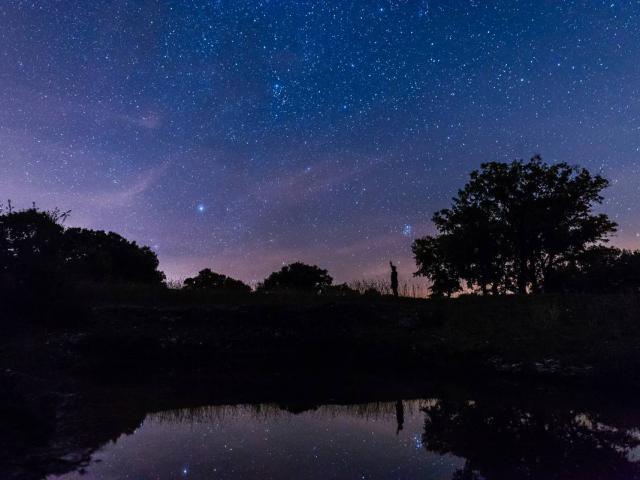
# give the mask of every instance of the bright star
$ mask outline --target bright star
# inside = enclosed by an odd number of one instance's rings
[[[413,231],[412,225],[408,224],[405,224],[402,229],[402,234],[407,237],[412,235],[412,231]]]
[[[274,83],[272,87],[272,92],[274,97],[278,97],[282,94],[284,90],[284,86],[278,83]]]
[[[202,213],[205,211],[205,207],[204,204],[198,204],[197,207],[197,211],[201,213]]]

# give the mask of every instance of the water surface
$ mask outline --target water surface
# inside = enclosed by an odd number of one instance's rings
[[[640,410],[616,407],[615,403],[585,405],[579,401],[545,402],[509,399],[502,402],[499,397],[488,399],[435,399],[405,400],[349,405],[327,405],[311,406],[266,404],[213,406],[148,413],[136,431],[124,433],[93,453],[91,461],[83,468],[60,476],[49,475],[50,480],[181,479],[388,479],[580,479],[640,479],[640,414]]]
[[[92,463],[82,471],[47,478],[54,479],[169,479],[188,478],[192,479],[301,478],[317,479],[338,478],[421,478],[448,479],[465,464],[463,460],[453,455],[428,452],[421,443],[425,417],[422,409],[433,402],[426,400],[348,405],[329,405],[295,413],[274,405],[219,406],[161,412],[148,415],[141,426],[130,435],[123,435],[94,454]]]

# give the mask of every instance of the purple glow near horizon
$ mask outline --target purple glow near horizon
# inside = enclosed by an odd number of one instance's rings
[[[338,281],[386,276],[389,259],[398,263],[401,279],[408,280],[414,268],[410,251],[411,238],[433,232],[431,213],[447,205],[470,171],[484,161],[526,158],[537,152],[546,160],[581,164],[613,181],[604,208],[620,225],[614,244],[636,248],[640,246],[640,68],[640,6],[639,2],[441,1],[170,1],[139,0],[34,2],[7,0],[0,7],[0,198],[11,198],[15,206],[72,209],[70,224],[115,231],[154,248],[169,278],[182,278],[206,267],[249,281],[260,280],[284,263],[300,260],[327,268]]]

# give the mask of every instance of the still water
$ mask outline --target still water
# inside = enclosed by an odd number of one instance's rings
[[[184,479],[453,479],[627,479],[639,478],[640,438],[640,417],[630,418],[616,410],[580,410],[564,404],[557,408],[532,403],[526,406],[509,403],[423,399],[348,405],[324,405],[307,408],[267,405],[212,406],[150,413],[135,431],[123,434],[94,453],[89,464],[80,470],[59,476],[47,476],[49,480]]]
[[[365,479],[382,478],[421,478],[448,479],[464,465],[464,460],[449,454],[442,455],[426,451],[423,445],[424,414],[423,410],[431,401],[406,401],[345,406],[321,406],[311,410],[296,413],[271,405],[222,406],[170,411],[150,414],[133,434],[123,435],[94,454],[93,461],[84,471],[51,478],[62,479],[192,479],[303,478],[316,479],[339,478]]]

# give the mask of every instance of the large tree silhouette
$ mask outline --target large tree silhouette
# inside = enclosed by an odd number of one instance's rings
[[[413,250],[418,267],[416,274],[429,277],[434,283],[434,293],[451,293],[457,290],[462,282],[485,293],[515,291],[521,293],[542,291],[555,271],[573,260],[590,246],[605,239],[617,226],[604,214],[593,214],[593,206],[602,202],[601,192],[609,182],[599,175],[592,175],[588,170],[563,163],[548,165],[537,155],[527,162],[517,161],[509,163],[490,162],[482,164],[480,170],[473,171],[468,182],[453,200],[453,207],[435,212],[433,220],[439,234],[415,240]]]

